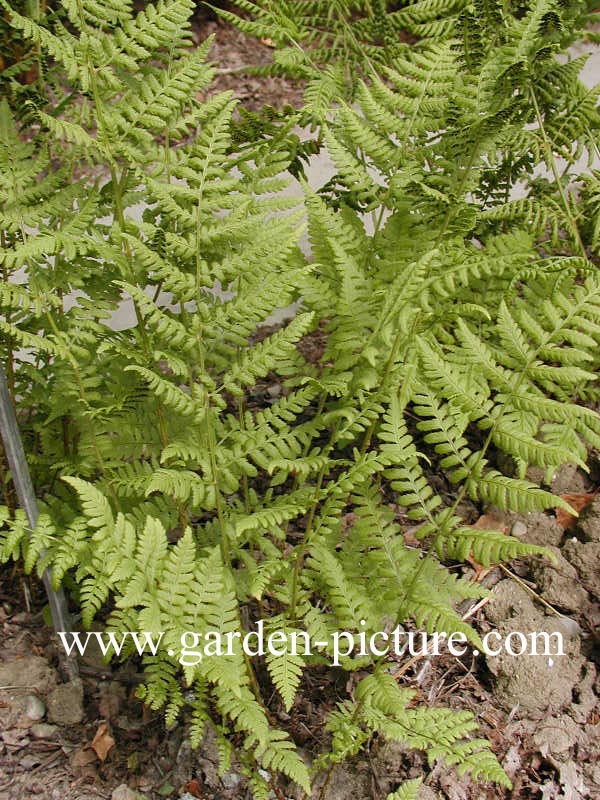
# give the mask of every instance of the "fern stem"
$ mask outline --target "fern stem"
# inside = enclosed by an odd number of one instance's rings
[[[580,236],[579,230],[575,220],[572,215],[554,156],[551,145],[546,132],[543,118],[541,114],[534,89],[531,86],[529,92],[531,98],[542,137],[546,154],[546,162],[549,165],[554,177],[556,186],[561,198],[567,220],[571,229],[571,234],[578,250],[581,256],[587,260],[587,254]]]
[[[246,514],[250,514],[250,506],[249,485],[247,473],[245,471],[242,476],[242,485],[243,491],[244,509]],[[246,431],[245,411],[244,407],[243,398],[239,397],[238,400],[238,416],[240,428],[241,431]]]
[[[8,388],[13,406],[15,403],[15,382],[16,378],[14,364],[14,340],[12,334],[6,337],[7,352],[8,351],[6,366],[6,375]],[[4,258],[2,267],[4,283],[8,284],[9,280],[9,273]],[[5,232],[3,229],[0,233],[0,242],[2,250],[6,251],[6,239]],[[11,322],[11,310],[10,307],[5,312],[7,324]]]

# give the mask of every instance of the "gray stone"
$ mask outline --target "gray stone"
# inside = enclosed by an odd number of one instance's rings
[[[550,755],[559,756],[568,753],[573,746],[581,740],[581,732],[578,725],[567,714],[556,717],[551,717],[541,722],[534,735],[533,740],[543,757]]]
[[[125,784],[121,784],[114,789],[111,795],[111,800],[139,800],[139,795],[129,787]]]
[[[575,688],[574,694],[577,702],[573,704],[570,710],[570,715],[579,725],[586,726],[588,730],[590,729],[587,723],[593,711],[600,710],[600,702],[594,690],[594,686],[597,676],[596,668],[591,661],[587,661],[584,666],[584,675]],[[590,730],[595,730],[598,736],[598,752],[600,752],[600,726],[597,725]]]
[[[587,592],[580,585],[577,571],[574,566],[565,559],[558,548],[551,547],[556,559],[556,563],[549,562],[535,563],[532,570],[540,593],[544,600],[552,605],[570,612],[580,611],[588,602]]]
[[[80,723],[84,717],[83,700],[83,687],[80,680],[76,680],[58,686],[49,694],[47,699],[48,713],[49,720],[59,725],[72,725]]]
[[[532,596],[518,583],[510,579],[506,579],[499,582],[494,588],[491,599],[485,609],[485,615],[491,622],[497,625],[510,618],[517,616],[522,617],[543,619],[543,613],[536,605]]]
[[[544,546],[559,546],[564,538],[564,530],[554,517],[552,517],[542,512],[537,512],[521,516],[520,519],[526,526],[526,531],[521,535],[513,534],[522,541],[532,544]]]
[[[600,495],[596,495],[593,501],[581,511],[577,526],[577,531],[580,537],[586,542],[600,542]]]
[[[558,469],[552,480],[551,487],[553,493],[559,495],[568,493],[581,494],[587,492],[585,476],[575,464],[567,464]]]
[[[327,800],[347,800],[351,798],[359,799],[371,797],[371,783],[369,775],[365,772],[361,772],[352,770],[345,764],[339,764],[335,769],[332,776],[327,793]]]
[[[233,789],[237,787],[241,781],[241,777],[237,774],[232,772],[226,772],[222,775],[221,779],[223,786],[227,789]]]
[[[29,733],[36,739],[51,739],[55,737],[58,731],[58,726],[47,723],[42,722],[36,723],[29,728]]]
[[[527,533],[528,527],[526,523],[521,520],[516,520],[513,524],[511,530],[511,535],[516,538],[523,540]]]
[[[570,539],[565,545],[563,549],[563,553],[567,560],[574,566],[578,573],[584,588],[598,599],[600,599],[600,542],[581,542],[576,539]]]
[[[423,785],[419,788],[419,792],[417,796],[418,800],[440,800],[440,795],[429,787]]]
[[[491,673],[495,676],[494,693],[499,704],[508,709],[518,706],[526,713],[542,712],[549,708],[558,711],[571,705],[573,701],[573,691],[580,679],[585,660],[581,655],[579,639],[575,637],[570,638],[568,626],[563,625],[560,617],[539,617],[537,613],[533,616],[518,616],[498,625],[498,632],[503,639],[491,643],[497,650],[510,632],[524,633],[529,644],[529,633],[546,634],[551,636],[552,653],[556,653],[557,640],[552,634],[558,633],[562,635],[565,655],[532,655],[530,644],[523,655],[513,656],[503,650],[496,656],[487,655],[486,660]],[[543,649],[543,642],[538,638],[538,649]],[[519,649],[519,644],[517,640],[513,644],[515,650]]]
[[[35,695],[29,695],[25,698],[24,711],[24,715],[29,719],[36,722],[42,720],[46,713],[46,708],[44,703]]]

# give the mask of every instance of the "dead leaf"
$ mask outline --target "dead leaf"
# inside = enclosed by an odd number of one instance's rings
[[[470,556],[465,559],[471,566],[475,573],[473,580],[475,582],[481,582],[491,571],[492,567],[485,567],[478,562]]]
[[[560,775],[560,782],[563,789],[565,800],[583,800],[584,797],[590,797],[588,789],[584,782],[583,778],[576,764],[572,760],[560,765],[559,773]]]
[[[269,37],[264,37],[266,38],[261,38],[260,40],[262,44],[272,48],[275,48],[276,46],[273,40]]]
[[[561,499],[565,500],[578,514],[587,506],[592,503],[598,491],[598,489],[591,493],[576,494],[576,493],[571,494],[569,493],[560,495]],[[578,517],[561,508],[556,511],[556,520],[560,526],[567,530],[573,527]]]
[[[199,798],[199,800],[202,800],[203,796],[200,789],[200,785],[197,779],[193,779],[186,784],[183,788],[183,791],[186,792],[196,798]]]
[[[506,534],[508,533],[508,527],[504,521],[490,514],[485,514],[480,516],[476,523],[469,527],[486,530],[494,530],[502,532]]]
[[[84,768],[93,763],[97,760],[97,755],[88,746],[79,748],[72,753],[70,757],[70,761],[71,767],[75,770]]]
[[[101,722],[92,741],[91,747],[101,761],[105,761],[109,752],[115,744],[114,738],[110,735],[108,725],[106,722]]]

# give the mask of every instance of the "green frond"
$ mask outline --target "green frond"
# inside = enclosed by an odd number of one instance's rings
[[[420,777],[403,783],[398,789],[387,796],[386,800],[418,800],[418,795],[422,780]]]

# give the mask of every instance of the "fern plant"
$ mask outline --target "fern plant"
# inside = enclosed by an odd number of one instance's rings
[[[580,155],[597,147],[597,95],[578,83],[579,62],[559,63],[553,55],[574,37],[584,10],[538,1],[518,10],[413,4],[391,18],[419,22],[419,44],[379,53],[352,96],[335,91],[315,114],[338,174],[325,188],[305,186],[302,206],[280,194],[297,162],[296,115],[277,121],[263,138],[242,142],[231,94],[196,97],[210,83],[209,42],[190,48],[190,0],[163,0],[135,14],[130,3],[64,1],[65,23],[41,24],[0,0],[11,25],[47,57],[45,94],[20,121],[0,105],[1,354],[17,404],[42,509],[37,530],[30,534],[2,471],[1,558],[23,558],[27,569],[51,567],[57,583],[73,574],[85,627],[101,612],[109,631],[166,632],[157,655],[143,657],[143,699],[172,721],[188,707],[194,745],[214,723],[226,770],[234,734],[252,794],[264,799],[280,773],[310,793],[311,778],[357,752],[377,731],[483,780],[510,784],[470,713],[427,706],[394,680],[387,657],[336,651],[334,634],[373,635],[387,626],[460,633],[481,648],[478,633],[456,612],[458,602],[481,596],[481,590],[444,566],[471,557],[486,565],[541,550],[497,532],[471,529],[459,515],[462,499],[519,511],[552,509],[566,503],[525,478],[529,464],[551,472],[566,461],[585,466],[586,443],[600,447],[600,417],[577,399],[594,397],[600,320],[600,285],[595,262],[598,224],[584,225],[575,189],[584,182],[583,207],[596,209],[596,177],[558,173],[558,155],[573,169]],[[306,765],[289,733],[274,722],[273,703],[292,712],[304,673],[333,661],[357,676],[355,687],[328,716],[329,750]],[[235,634],[252,631],[260,617],[268,634],[283,631],[324,643],[311,652],[270,654],[264,662],[276,695],[266,688]],[[229,637],[232,647],[180,662],[182,636],[188,631]],[[424,549],[408,548],[392,499],[415,524]],[[266,380],[279,382],[281,393],[258,409],[251,401],[253,387]],[[338,3],[328,19],[360,26],[361,4]],[[301,311],[276,329],[263,326],[274,312],[298,301]],[[306,360],[304,342],[318,330],[326,342],[321,358]],[[348,69],[356,53],[340,47],[331,69]],[[122,328],[113,319],[126,303],[133,320]],[[447,475],[446,492],[434,489],[433,470]],[[297,245],[306,222],[311,256]],[[413,797],[418,787],[409,781],[395,796]],[[533,177],[540,164],[547,164],[550,178]],[[515,185],[524,185],[525,199],[513,200]],[[321,15],[325,3],[305,4]]]

